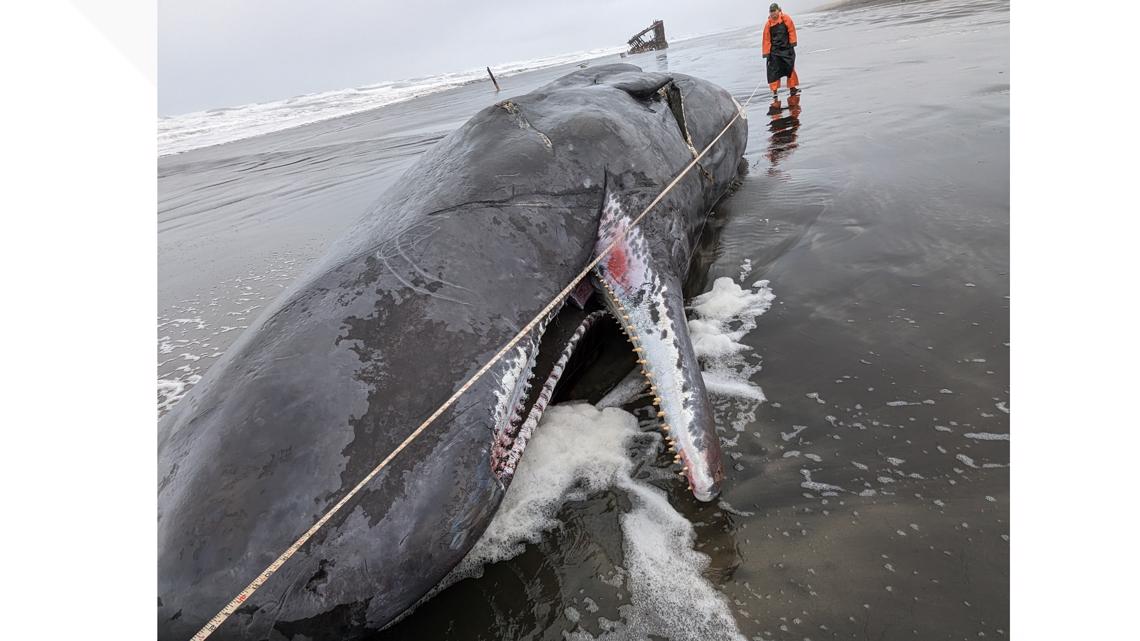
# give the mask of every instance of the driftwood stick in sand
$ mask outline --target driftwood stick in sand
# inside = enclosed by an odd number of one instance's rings
[[[489,67],[487,67],[487,71],[495,87],[497,92],[501,90],[494,76]]]

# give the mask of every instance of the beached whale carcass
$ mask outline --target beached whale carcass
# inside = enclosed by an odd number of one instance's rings
[[[188,639],[390,452],[578,274],[601,247],[622,239],[580,288],[377,476],[212,634],[218,639],[353,638],[383,627],[418,601],[462,559],[490,522],[568,358],[589,330],[611,316],[626,331],[659,400],[658,413],[694,496],[709,501],[720,491],[720,447],[701,374],[688,337],[680,285],[707,215],[738,175],[746,142],[746,122],[739,117],[694,169],[685,175],[637,228],[630,223],[738,114],[739,106],[725,90],[690,76],[644,73],[629,64],[579,70],[533,92],[486,108],[424,155],[341,242],[252,326],[160,424],[158,504],[159,639]]]

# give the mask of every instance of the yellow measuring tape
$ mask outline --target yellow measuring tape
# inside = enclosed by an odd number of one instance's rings
[[[586,276],[623,240],[628,230],[636,226],[699,161],[739,118],[745,117],[744,108],[749,104],[759,88],[759,83],[742,107],[738,103],[738,111],[722,130],[666,187],[633,221],[629,226],[601,251],[528,323],[450,397],[426,419],[344,496],[193,636],[191,641],[204,641],[345,505],[436,419],[449,408],[475,383],[541,322],[559,302],[565,299]]]

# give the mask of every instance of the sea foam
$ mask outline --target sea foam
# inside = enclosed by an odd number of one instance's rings
[[[689,331],[695,352],[702,363],[706,388],[712,393],[757,401],[765,400],[762,389],[749,381],[760,368],[758,357],[749,360],[746,354],[751,348],[740,341],[755,328],[758,317],[768,310],[775,298],[766,280],[757,281],[751,288],[744,288],[727,276],[715,280],[711,290],[692,299],[690,308],[695,316],[689,322]]]
[[[622,534],[624,565],[616,580],[629,592],[628,602],[619,606],[621,621],[607,621],[597,638],[579,623],[587,617],[576,608],[571,618],[576,627],[563,636],[574,640],[667,638],[677,640],[742,639],[725,597],[702,575],[710,560],[694,549],[694,526],[670,504],[664,491],[633,475],[640,466],[651,464],[663,447],[657,434],[642,432],[635,416],[617,407],[644,393],[644,381],[637,374],[626,378],[598,407],[582,402],[549,407],[532,439],[496,517],[467,557],[443,584],[448,585],[463,578],[481,575],[485,565],[508,560],[522,553],[526,545],[539,543],[545,533],[562,526],[557,516],[567,502],[584,500],[592,494],[605,491],[623,493],[632,507],[618,517]],[[757,326],[757,318],[769,309],[775,297],[765,280],[744,288],[728,277],[717,279],[710,291],[692,299],[689,328],[709,392],[722,398],[716,405],[718,422],[734,426],[748,421],[764,394],[749,378],[760,370],[759,359],[741,340]],[[635,446],[648,437],[656,440],[651,448]]]
[[[702,575],[710,560],[693,548],[695,533],[693,525],[670,504],[664,491],[632,476],[637,464],[655,458],[661,442],[631,458],[630,452],[634,439],[645,436],[633,415],[618,408],[599,409],[587,403],[570,403],[549,407],[531,441],[496,517],[461,565],[452,574],[445,583],[480,574],[486,564],[508,560],[520,554],[527,543],[537,543],[545,533],[562,525],[557,515],[567,502],[583,500],[592,493],[606,490],[624,493],[633,506],[619,516],[624,562],[618,579],[628,592],[628,602],[618,607],[623,618],[596,637],[580,626],[565,636],[571,639],[641,639],[657,637],[686,641],[725,639],[742,639],[725,597]],[[575,610],[577,620],[589,618]]]

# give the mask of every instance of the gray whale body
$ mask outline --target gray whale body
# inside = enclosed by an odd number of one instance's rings
[[[469,551],[493,517],[525,447],[582,337],[607,323],[624,331],[657,399],[660,421],[692,493],[701,501],[715,498],[722,477],[719,442],[703,381],[687,333],[681,285],[707,216],[739,174],[748,128],[742,117],[636,228],[629,224],[733,118],[740,107],[724,89],[683,74],[646,73],[631,65],[607,65],[576,71],[528,94],[486,108],[423,155],[342,240],[249,329],[159,425],[158,546],[158,639],[188,639],[345,494],[545,306],[613,239],[621,241],[567,301],[428,428],[212,634],[217,639],[359,638],[385,627],[422,599]]]

